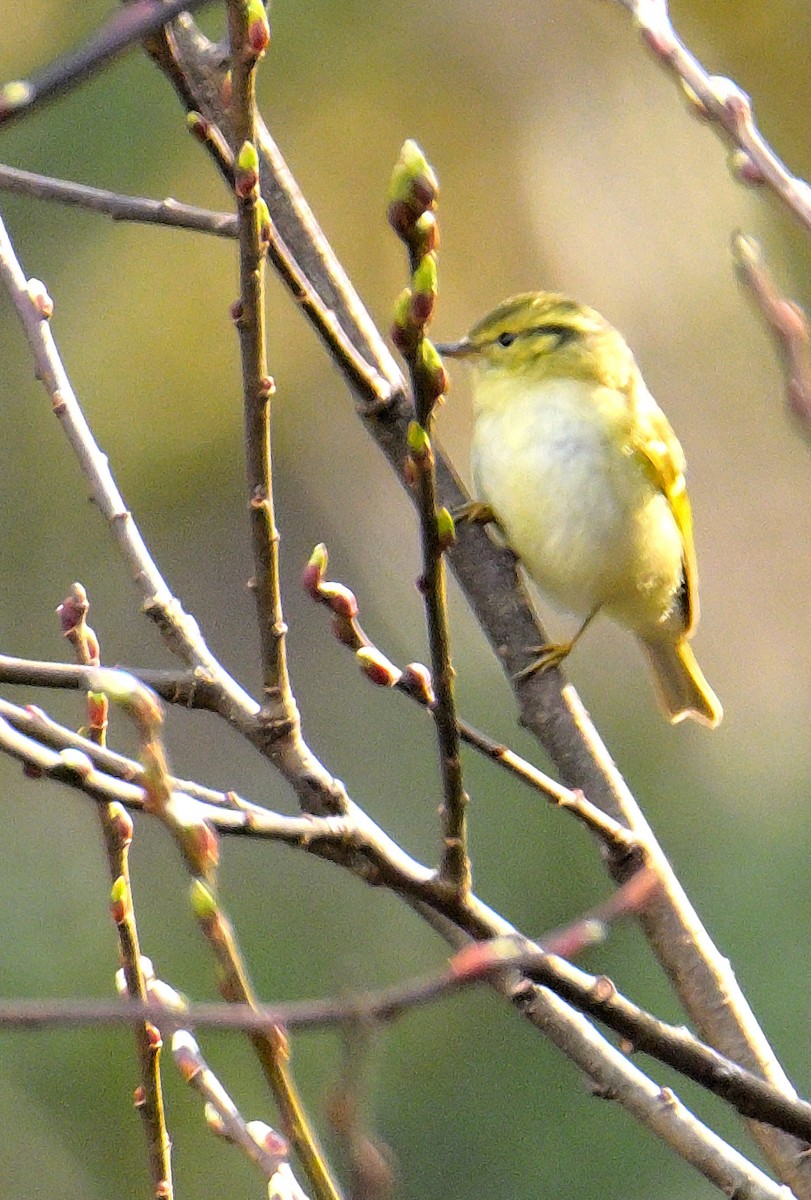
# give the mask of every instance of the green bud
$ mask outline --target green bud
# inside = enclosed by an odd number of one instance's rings
[[[236,162],[234,186],[237,195],[243,199],[247,199],[257,190],[259,178],[259,158],[256,148],[252,142],[245,141],[239,151]]]
[[[409,450],[414,458],[418,460],[427,458],[431,453],[431,444],[430,439],[425,429],[416,421],[411,421],[408,426],[407,439]]]
[[[438,288],[437,264],[435,255],[431,253],[423,256],[413,274],[412,279],[412,289],[415,294],[421,294],[435,296]]]
[[[392,175],[389,190],[389,201],[404,201],[413,209],[419,209],[413,213],[415,219],[433,203],[438,193],[438,181],[424,154],[415,140],[409,138],[403,145]]]
[[[198,920],[205,921],[214,919],[217,914],[217,906],[214,896],[207,886],[200,879],[195,879],[192,883],[190,889],[190,898],[193,911]]]
[[[253,143],[249,141],[245,141],[241,147],[237,159],[237,167],[239,171],[246,173],[252,171],[258,174],[259,164],[259,160],[257,150]]]
[[[406,329],[410,328],[412,323],[411,318],[411,307],[412,293],[410,288],[405,288],[398,296],[395,302],[394,309],[394,325],[399,328]]]
[[[450,511],[445,507],[441,507],[436,514],[437,532],[441,550],[445,551],[456,542],[455,525]]]

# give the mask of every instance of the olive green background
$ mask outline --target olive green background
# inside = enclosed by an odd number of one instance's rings
[[[785,416],[780,373],[761,323],[733,280],[727,246],[734,227],[758,234],[785,289],[808,303],[808,239],[771,196],[737,186],[725,168],[725,150],[642,47],[625,10],[607,0],[448,0],[444,3],[278,0],[260,89],[269,125],[369,309],[383,327],[404,277],[403,253],[384,222],[386,180],[404,137],[419,139],[441,176],[442,257],[437,337],[454,337],[508,293],[544,287],[575,293],[622,327],[686,448],[696,520],[704,616],[695,649],[727,712],[719,732],[668,727],[657,714],[637,646],[623,632],[598,622],[570,662],[570,673],[798,1087],[808,1093],[809,747],[811,472],[808,450]],[[199,235],[130,226],[36,202],[0,196],[0,206],[28,273],[45,279],[57,305],[52,326],[80,400],[159,564],[224,661],[250,689],[259,679],[248,577],[237,345],[227,314],[237,284],[233,247]],[[332,573],[357,591],[366,628],[397,662],[426,658],[413,510],[357,423],[350,395],[280,285],[269,296],[270,354],[278,388],[274,431],[283,573],[293,677],[309,742],[360,804],[421,859],[436,857],[438,784],[429,723],[402,698],[371,689],[299,587],[300,568],[317,540],[329,543]],[[617,1108],[591,1098],[574,1068],[484,991],[414,1013],[374,1040],[366,1105],[371,1128],[392,1147],[403,1198],[521,1197],[706,1197],[713,1189]],[[87,586],[106,662],[170,665],[38,385],[10,303],[0,298],[0,622],[3,651],[48,659],[68,657],[52,611],[76,578]],[[222,887],[264,1000],[309,997],[406,978],[442,963],[445,948],[403,905],[298,852],[244,840],[224,845]],[[145,1196],[148,1191],[142,1134],[129,1102],[137,1073],[126,1030],[0,1034],[0,1190],[5,1198]],[[0,761],[0,993],[5,996],[110,996],[117,951],[107,911],[108,880],[91,802],[54,784],[26,781],[14,765]],[[122,191],[225,207],[230,202],[159,73],[137,51],[76,93],[0,134],[0,160]],[[476,890],[529,934],[567,922],[611,893],[594,846],[573,822],[473,757],[467,757]],[[703,62],[751,92],[763,130],[800,176],[810,174],[811,9],[795,0],[692,3],[674,4],[676,26]],[[132,861],[142,942],[164,978],[197,999],[216,995],[210,959],[188,913],[185,875],[163,830],[138,819]],[[167,745],[175,771],[293,812],[293,796],[254,753],[206,714],[171,713]],[[197,1098],[166,1069],[179,1196],[262,1195],[254,1169],[204,1130]],[[0,78],[20,77],[76,44],[110,10],[107,4],[0,0]],[[470,720],[544,762],[518,728],[508,687],[455,590],[452,611],[461,710]],[[668,1020],[682,1017],[636,929],[627,925],[582,960]],[[205,1053],[248,1118],[276,1119],[248,1050],[235,1035],[204,1037]],[[337,1037],[307,1034],[293,1044],[298,1077],[319,1122],[342,1061]],[[470,429],[468,382],[459,369],[438,426],[443,444],[464,473]],[[718,1105],[644,1059],[640,1062],[751,1153],[741,1126]],[[10,699],[41,704],[71,725],[82,722],[79,698],[7,688]],[[116,721],[111,742],[131,751],[131,733]]]

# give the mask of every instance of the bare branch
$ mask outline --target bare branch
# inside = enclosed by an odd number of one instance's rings
[[[807,229],[811,231],[811,188],[807,182],[793,175],[766,140],[754,122],[750,98],[731,79],[710,74],[678,37],[669,17],[667,0],[616,0],[632,14],[645,42],[659,61],[681,85],[699,115],[711,121],[721,136],[737,148],[738,153],[731,163],[738,181],[752,185],[767,185]]]
[[[236,238],[237,224],[234,214],[212,211],[181,203],[169,197],[160,201],[147,198],[129,196],[19,169],[0,163],[0,191],[29,196],[36,199],[47,200],[110,216],[113,220],[162,225],[167,227],[180,228],[226,238]]]
[[[732,253],[738,276],[753,298],[772,335],[785,375],[788,406],[800,429],[807,438],[811,436],[811,357],[809,353],[810,334],[808,317],[802,308],[781,293],[764,259],[761,247],[755,239],[736,232],[732,239]]]
[[[193,12],[203,7],[207,0],[134,0],[107,20],[88,40],[83,46],[62,57],[27,80],[17,80],[0,87],[0,125],[29,112],[74,87],[99,71],[128,49],[152,35],[183,12]]]

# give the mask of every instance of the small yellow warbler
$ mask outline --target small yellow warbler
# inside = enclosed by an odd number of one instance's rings
[[[473,366],[475,419],[471,464],[477,500],[464,511],[470,520],[495,521],[528,573],[555,602],[585,618],[575,637],[563,644],[546,646],[523,674],[561,663],[597,612],[606,613],[637,635],[651,664],[659,699],[672,724],[690,717],[712,728],[719,724],[723,708],[704,677],[688,643],[699,619],[697,577],[690,506],[685,484],[683,451],[668,421],[655,402],[623,337],[595,311],[559,294],[529,293],[507,300],[477,324],[461,341],[436,347],[443,355],[468,359]]]

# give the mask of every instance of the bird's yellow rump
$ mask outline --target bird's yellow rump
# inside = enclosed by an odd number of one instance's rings
[[[530,293],[510,298],[479,322],[462,341],[437,347],[442,355],[467,359],[474,369],[474,424],[472,466],[476,499],[468,514],[475,520],[495,520],[528,573],[552,599],[585,619],[571,642],[544,647],[528,671],[559,664],[598,611],[611,616],[638,636],[651,664],[659,699],[672,724],[690,717],[712,728],[719,724],[723,708],[704,677],[688,643],[698,623],[698,591],[691,511],[685,483],[683,451],[668,421],[650,393],[624,337],[593,310],[558,294]]]

